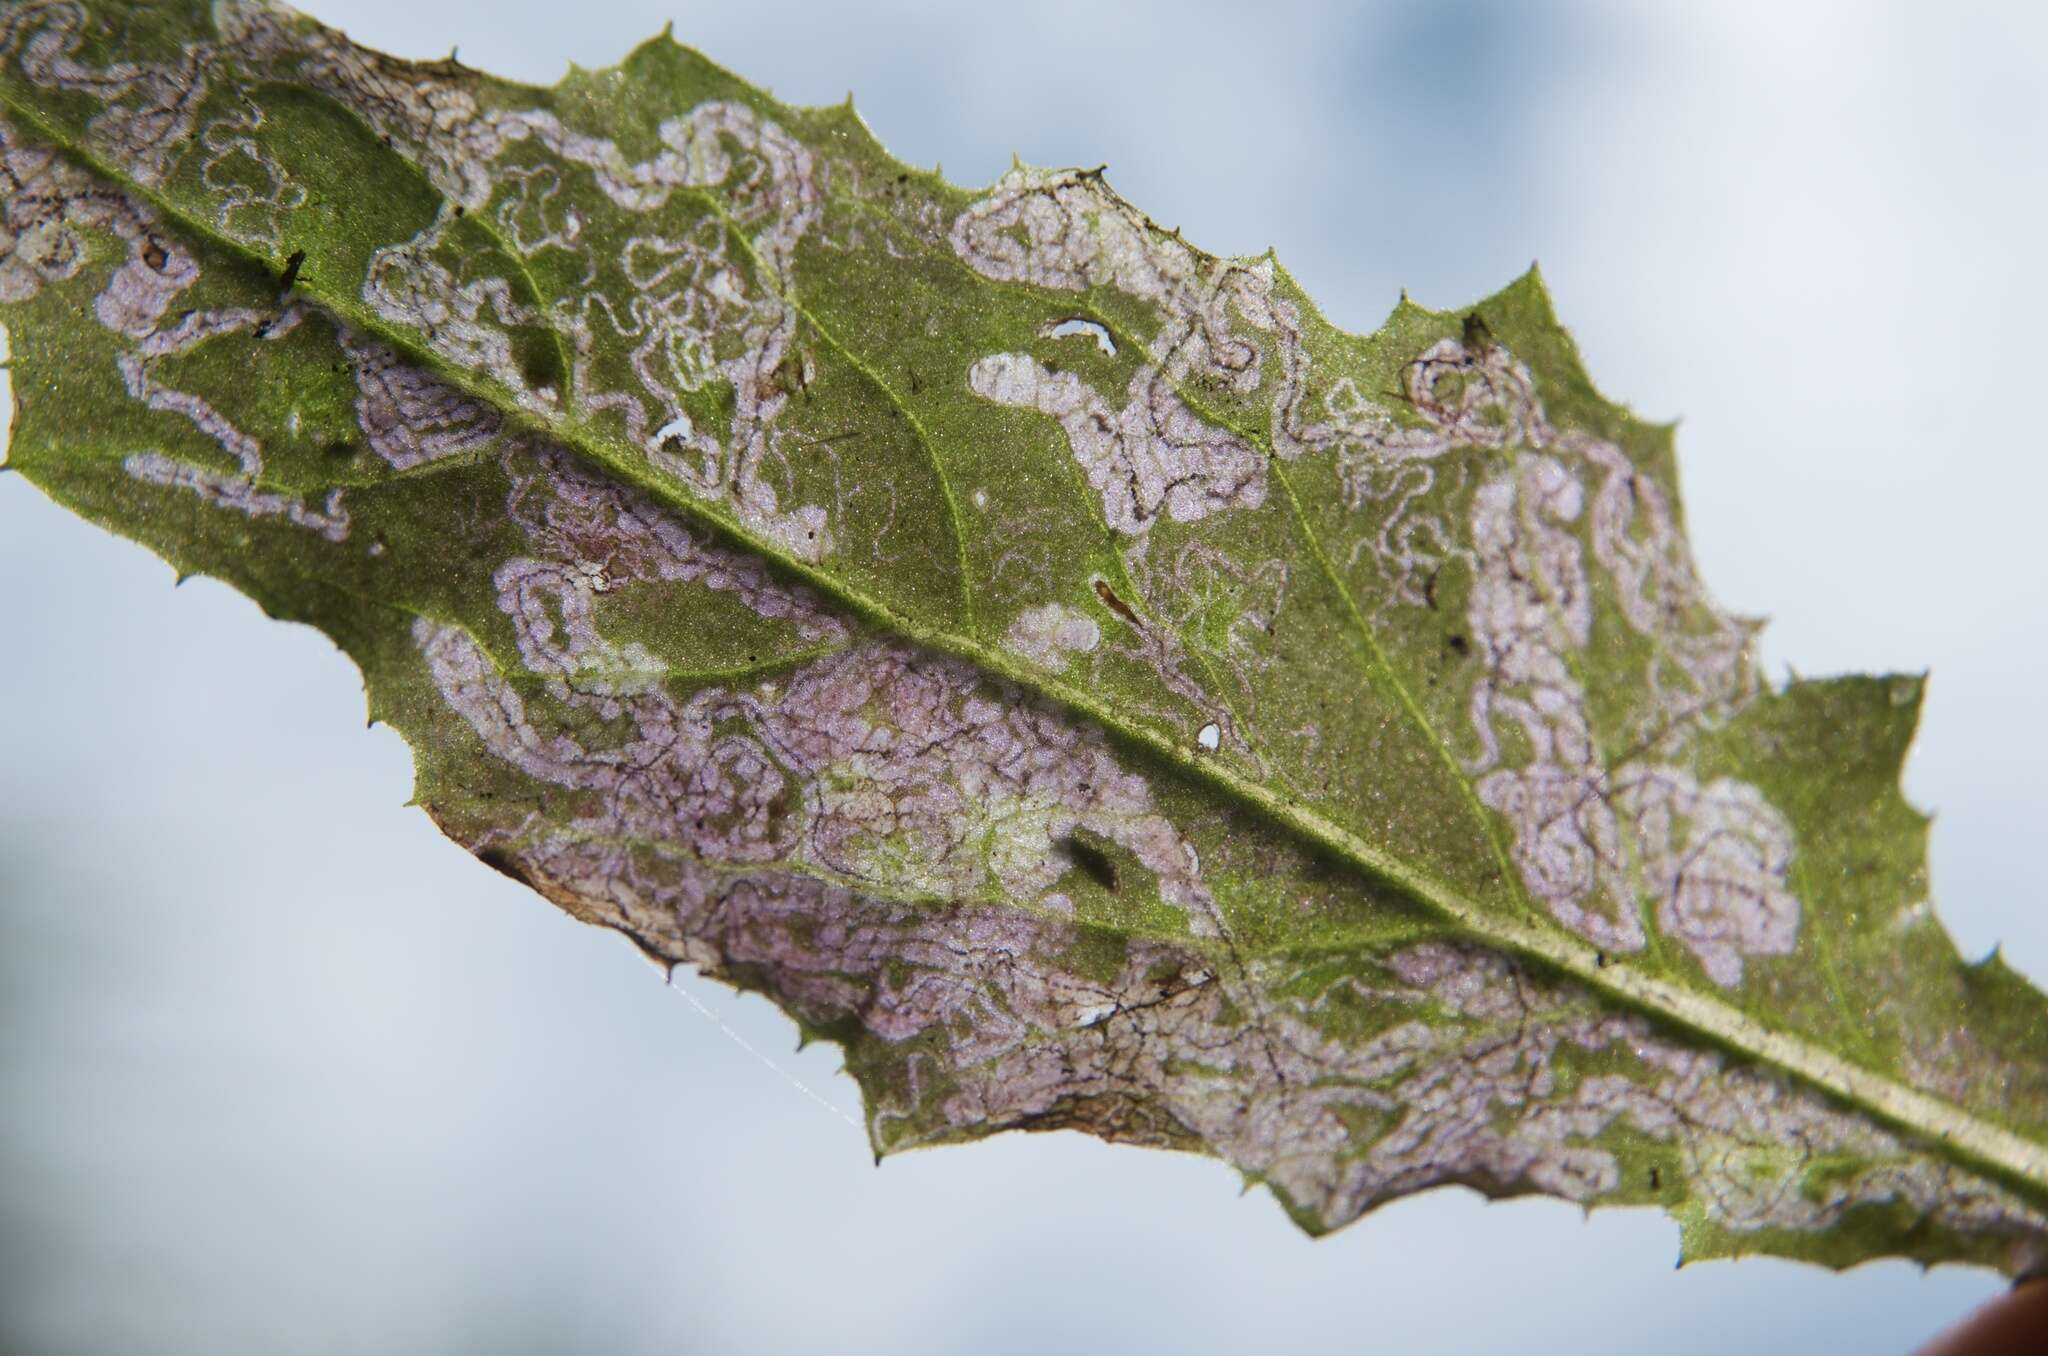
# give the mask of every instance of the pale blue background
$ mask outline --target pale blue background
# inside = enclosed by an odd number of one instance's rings
[[[790,1055],[791,1028],[762,1003],[683,980],[782,1070],[758,1062],[610,935],[579,927],[442,841],[407,799],[408,756],[389,730],[364,731],[357,677],[327,643],[204,581],[173,591],[166,566],[59,513],[17,477],[0,477],[0,1348],[39,1352],[1058,1351],[1902,1351],[1998,1287],[1992,1276],[1884,1263],[1841,1276],[1769,1261],[1673,1270],[1675,1228],[1657,1216],[1432,1195],[1311,1244],[1218,1164],[1055,1134],[869,1164],[860,1135],[789,1082],[855,1105],[830,1049]],[[1429,0],[1340,9],[1156,3],[561,5],[541,0],[314,1],[313,10],[385,48],[547,81],[568,61],[606,65],[673,16],[678,36],[792,100],[833,103],[848,89],[894,151],[979,185],[1010,163],[1108,164],[1124,194],[1209,249],[1279,253],[1340,324],[1371,329],[1403,288],[1438,306],[1475,300],[1538,258],[1598,380],[1651,417],[1679,416],[1691,523],[1707,579],[1735,609],[1776,614],[1766,648],[1774,671],[1935,669],[1909,789],[1942,815],[1933,847],[1940,907],[1971,954],[2002,940],[2022,970],[2048,977],[2040,859],[2047,804],[2048,461],[2042,429],[2047,28],[2041,6],[1507,3]]]

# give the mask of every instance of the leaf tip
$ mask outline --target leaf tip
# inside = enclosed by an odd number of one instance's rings
[[[1532,260],[1527,269],[1504,288],[1492,301],[1496,303],[1512,300],[1524,309],[1527,319],[1539,328],[1563,332],[1564,328],[1558,316],[1553,295],[1538,263]],[[1574,365],[1578,366],[1575,346],[1571,355]]]

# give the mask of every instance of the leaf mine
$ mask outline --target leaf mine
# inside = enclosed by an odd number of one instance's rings
[[[1752,655],[1757,624],[1715,604],[1686,547],[1670,438],[1596,393],[1533,274],[1460,314],[1403,305],[1370,337],[1328,326],[1275,259],[1215,259],[1121,201],[1098,173],[1020,168],[974,193],[890,160],[848,109],[789,109],[666,38],[547,90],[383,56],[272,3],[0,3],[0,301],[20,403],[8,464],[72,509],[333,638],[364,670],[372,711],[412,743],[421,805],[479,859],[646,952],[760,992],[845,1050],[878,1152],[1047,1128],[1216,1155],[1315,1232],[1435,1185],[1670,1210],[1689,1258],[1765,1251],[1839,1266],[1886,1254],[2026,1270],[2048,1239],[2048,1004],[2001,963],[1964,964],[1931,915],[1923,819],[1898,792],[1920,687],[1894,677],[1766,683]]]

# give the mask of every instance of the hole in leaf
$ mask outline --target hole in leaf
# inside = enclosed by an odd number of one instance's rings
[[[1047,338],[1062,338],[1076,336],[1087,336],[1092,337],[1098,349],[1106,356],[1114,357],[1118,351],[1113,337],[1107,327],[1096,321],[1079,317],[1073,317],[1050,325],[1041,332]]]
[[[654,440],[657,447],[671,455],[680,454],[693,431],[693,426],[687,414],[680,414],[655,431]]]

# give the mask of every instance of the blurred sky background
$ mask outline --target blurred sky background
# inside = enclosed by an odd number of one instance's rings
[[[1769,1260],[1674,1270],[1676,1227],[1659,1216],[1442,1193],[1400,1203],[1315,1244],[1218,1163],[1049,1134],[869,1163],[862,1135],[790,1082],[856,1109],[832,1048],[792,1055],[793,1029],[763,1002],[679,979],[780,1072],[705,1018],[616,936],[580,926],[444,842],[408,799],[409,756],[390,730],[366,730],[355,670],[313,631],[267,623],[249,602],[66,516],[18,478],[0,476],[0,1350],[32,1352],[1090,1352],[1903,1351],[2001,1287],[1991,1275],[1878,1263],[1842,1276]],[[1936,897],[1968,955],[1998,943],[2037,982],[2048,977],[2041,853],[2048,820],[2048,443],[2043,430],[2048,6],[1404,1],[1349,7],[1039,0],[1026,4],[311,0],[312,11],[374,45],[545,83],[569,62],[608,65],[672,17],[679,38],[794,102],[856,102],[893,152],[980,186],[1010,163],[1101,164],[1123,195],[1211,251],[1278,253],[1340,325],[1374,329],[1404,287],[1431,306],[1474,301],[1539,261],[1597,382],[1650,418],[1683,417],[1680,446],[1691,528],[1706,580],[1733,609],[1775,617],[1764,647],[1771,671],[1934,670],[1908,789],[1933,810]]]

